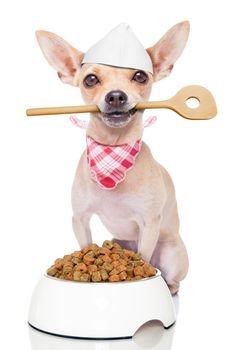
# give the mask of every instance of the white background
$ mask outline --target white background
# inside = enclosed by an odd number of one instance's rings
[[[232,200],[233,196],[232,183],[233,176],[232,163],[232,86],[233,82],[232,67],[232,19],[229,1],[125,1],[119,0],[77,1],[13,1],[1,2],[0,17],[1,101],[0,130],[1,170],[0,174],[1,228],[1,281],[0,294],[1,342],[5,342],[4,349],[23,348],[30,349],[26,324],[28,307],[32,291],[39,278],[54,259],[78,248],[71,226],[71,216],[70,191],[74,173],[81,153],[85,146],[85,133],[70,123],[67,116],[26,118],[24,109],[32,107],[82,104],[79,89],[62,84],[42,55],[34,36],[34,30],[43,29],[55,32],[79,49],[84,51],[120,22],[128,22],[146,48],[152,45],[174,24],[183,20],[189,20],[191,24],[191,34],[186,48],[170,77],[156,84],[150,100],[169,98],[184,85],[200,84],[210,89],[216,98],[218,109],[218,117],[208,121],[188,121],[169,111],[160,110],[152,112],[159,118],[154,126],[145,130],[144,139],[150,147],[156,159],[164,165],[172,176],[176,189],[181,225],[181,234],[187,246],[190,259],[190,271],[181,288],[179,317],[175,331],[173,349],[207,349],[232,348],[231,330],[233,309],[232,300]],[[110,236],[95,217],[92,222],[94,241],[99,243]],[[147,111],[145,117],[152,113]]]

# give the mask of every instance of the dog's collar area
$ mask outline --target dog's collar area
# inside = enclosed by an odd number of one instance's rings
[[[128,171],[134,166],[136,158],[140,151],[142,143],[141,139],[136,140],[126,144],[114,146],[109,146],[101,144],[96,141],[89,136],[88,135],[86,139],[87,145],[86,154],[91,177],[102,189],[110,190],[115,188],[120,183],[125,180],[127,171]]]
[[[88,165],[90,170],[91,178],[103,189],[110,190],[115,188],[121,182],[125,180],[127,171],[131,169],[134,166],[136,158],[139,153],[141,148],[142,140],[140,139],[133,141],[129,143],[115,146],[110,146],[99,143],[89,136],[87,136],[86,139],[87,145],[86,149]],[[75,116],[71,116],[70,119],[73,124],[78,127],[86,130],[89,122],[82,120]],[[157,119],[154,115],[145,120],[143,124],[144,128],[153,125]]]
[[[79,119],[78,117],[74,116],[70,116],[70,120],[72,123],[74,125],[82,129],[87,129],[88,123],[88,121]],[[154,124],[157,119],[156,116],[149,116],[143,123],[143,127],[145,128],[150,126]]]

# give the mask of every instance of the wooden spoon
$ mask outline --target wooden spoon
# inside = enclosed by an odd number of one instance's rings
[[[216,116],[217,112],[217,109],[215,101],[211,93],[205,88],[201,86],[197,85],[191,85],[183,88],[173,97],[167,100],[161,101],[142,102],[137,104],[135,108],[139,110],[150,109],[165,108],[173,110],[181,116],[187,119],[198,120],[210,119]],[[87,113],[91,113],[100,112],[99,108],[95,105],[86,105],[82,106],[57,107],[43,108],[39,108],[27,109],[26,112],[27,116],[49,115],[62,114]],[[200,105],[196,108],[191,108],[187,106],[187,101],[192,98],[197,99]]]

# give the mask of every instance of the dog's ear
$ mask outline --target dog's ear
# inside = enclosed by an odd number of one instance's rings
[[[68,83],[75,86],[78,86],[78,73],[81,67],[81,64],[84,54],[71,46],[65,40],[53,33],[41,30],[36,31],[36,36],[40,47],[45,57],[49,63],[57,72],[59,77],[63,82]]]
[[[179,23],[174,26],[153,46],[147,49],[150,56],[153,64],[154,76],[154,81],[158,81],[165,77],[169,75],[172,69],[174,64],[181,54],[186,44],[189,34],[190,26],[188,20],[183,22]]]

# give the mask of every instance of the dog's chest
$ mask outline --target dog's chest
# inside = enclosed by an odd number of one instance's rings
[[[95,213],[99,216],[101,220],[106,227],[116,238],[133,240],[137,239],[140,228],[143,224],[143,217],[142,213],[143,209],[141,204],[136,195],[119,193],[111,193],[108,191],[100,191],[102,192],[101,196],[97,196],[94,201],[94,209]]]

